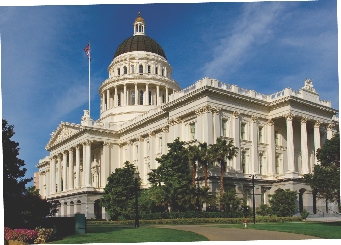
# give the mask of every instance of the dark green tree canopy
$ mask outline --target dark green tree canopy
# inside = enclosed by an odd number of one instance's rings
[[[108,181],[106,187],[104,188],[104,192],[103,196],[100,200],[100,204],[104,207],[113,220],[117,220],[119,216],[130,216],[134,209],[133,202],[134,197],[136,189],[135,188],[135,184],[134,173],[136,169],[135,166],[127,161],[124,164],[124,168],[118,168],[108,177]],[[138,181],[138,189],[140,186],[140,181]]]
[[[294,215],[298,208],[296,204],[297,197],[297,193],[295,191],[291,191],[288,189],[283,190],[285,189],[278,188],[273,195],[269,195],[270,198],[269,201],[273,214],[274,214],[281,217],[289,217]]]
[[[9,196],[18,195],[22,194],[25,190],[25,185],[33,179],[31,178],[24,178],[26,171],[25,165],[24,161],[18,158],[19,152],[19,143],[15,142],[16,141],[11,140],[12,136],[15,134],[13,125],[8,125],[8,122],[4,119],[2,119],[2,139],[3,161],[3,171],[4,199]]]
[[[313,173],[307,174],[304,176],[305,180],[317,194],[318,198],[324,198],[330,201],[336,201],[340,204],[340,142],[339,133],[336,133],[331,139],[326,141],[321,148],[317,150],[316,156],[320,164],[314,166]]]

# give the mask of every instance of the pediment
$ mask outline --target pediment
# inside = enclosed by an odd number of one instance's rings
[[[75,124],[71,124],[65,123],[62,122],[55,131],[51,133],[51,137],[47,145],[47,147],[60,143],[69,138],[73,135],[80,131],[80,125]]]

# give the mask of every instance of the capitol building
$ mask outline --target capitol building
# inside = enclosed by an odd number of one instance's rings
[[[133,35],[119,45],[108,68],[108,77],[98,89],[100,99],[100,118],[95,120],[90,117],[89,111],[85,110],[79,123],[61,122],[45,147],[49,154],[36,165],[39,170],[35,181],[42,197],[48,200],[59,200],[61,204],[57,216],[72,216],[76,213],[85,213],[86,218],[110,218],[99,204],[108,176],[127,161],[133,163],[139,170],[143,188],[149,188],[148,173],[159,166],[155,159],[168,151],[167,144],[178,138],[182,141],[196,141],[214,144],[218,137],[223,137],[229,141],[233,140],[235,146],[239,148],[237,157],[227,162],[225,177],[225,184],[236,189],[238,196],[246,198],[248,205],[252,206],[252,185],[250,175],[255,175],[255,205],[268,204],[268,195],[273,193],[278,188],[289,189],[297,192],[298,196],[297,204],[300,210],[307,209],[312,215],[326,208],[326,202],[316,198],[316,194],[303,182],[303,175],[312,172],[315,164],[319,164],[315,156],[316,150],[321,147],[326,139],[330,139],[338,129],[337,110],[332,108],[330,101],[321,100],[310,79],[299,81],[303,87],[298,91],[288,88],[268,95],[206,77],[183,89],[172,78],[172,68],[168,62],[165,51],[157,42],[145,34],[146,26],[145,20],[139,14],[132,27]],[[219,192],[220,165],[215,162],[209,169],[209,185],[212,191]],[[337,204],[328,203],[328,208],[337,210]],[[203,177],[203,171],[199,168],[197,172],[198,177]]]

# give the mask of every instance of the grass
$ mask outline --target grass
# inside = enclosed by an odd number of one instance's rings
[[[309,235],[321,238],[332,239],[341,239],[341,222],[294,222],[296,223],[289,222],[284,223],[264,223],[248,224],[248,229],[267,230],[272,231],[287,232],[292,233]],[[216,227],[227,228],[244,228],[242,224],[238,225],[221,225]]]
[[[209,241],[206,237],[192,232],[170,229],[163,228],[141,227],[137,228],[120,226],[110,225],[87,225],[87,234],[83,235],[73,235],[57,241],[51,243],[58,244],[67,244],[96,243],[124,243],[147,242],[181,242],[204,241]]]

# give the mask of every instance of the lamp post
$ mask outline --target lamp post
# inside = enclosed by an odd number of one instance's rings
[[[255,188],[254,182],[255,176],[257,179],[257,176],[255,175],[249,175],[251,176],[248,176],[252,178],[252,182],[253,196],[253,222],[255,225],[255,201],[254,186]]]
[[[135,228],[139,227],[139,223],[138,208],[138,187],[139,173],[137,169],[134,173],[135,185],[135,209],[136,213],[135,214]]]

